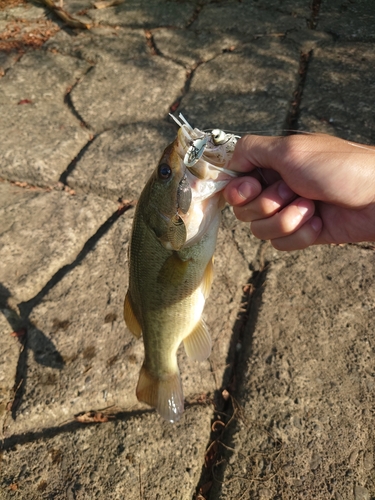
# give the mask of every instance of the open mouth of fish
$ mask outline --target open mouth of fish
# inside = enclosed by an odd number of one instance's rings
[[[228,168],[237,140],[240,137],[216,128],[209,132],[204,132],[196,128],[192,128],[181,113],[179,114],[180,121],[174,116],[170,115],[179,126],[178,137],[178,153],[186,169],[184,177],[180,181],[177,194],[178,213],[176,217],[176,223],[185,223],[187,228],[186,245],[193,245],[205,230],[210,221],[210,211],[217,211],[217,205],[207,202],[217,193],[223,190],[231,179],[242,175]],[[222,209],[225,203],[221,199]]]

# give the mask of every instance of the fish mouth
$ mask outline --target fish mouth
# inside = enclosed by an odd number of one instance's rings
[[[204,132],[196,128],[193,129],[181,113],[178,119],[172,115],[170,115],[180,127],[178,132],[177,141],[177,152],[185,169],[185,175],[190,185],[192,192],[192,199],[195,201],[202,201],[210,197],[223,190],[230,180],[242,174],[228,168],[237,140],[239,136],[227,133],[219,129],[214,129],[210,132]]]

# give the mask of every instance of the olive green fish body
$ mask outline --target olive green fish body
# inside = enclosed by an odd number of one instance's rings
[[[178,137],[164,152],[158,166],[147,183],[138,201],[134,217],[129,256],[129,286],[124,305],[124,315],[127,326],[138,338],[142,332],[145,351],[145,356],[136,391],[138,399],[156,408],[166,420],[177,421],[183,411],[183,395],[177,360],[177,350],[182,341],[189,357],[201,361],[207,358],[211,351],[211,340],[206,325],[201,316],[213,279],[213,259],[223,204],[223,199],[220,191],[227,181],[221,181],[220,189],[216,180],[219,174],[210,170],[208,163],[201,159],[201,153],[208,141],[199,139],[198,160],[192,159],[194,173],[190,172],[183,160],[188,146],[187,137],[191,130],[182,130],[185,125],[179,129]],[[195,155],[194,149],[188,158]]]
[[[161,415],[168,420],[175,421],[183,411],[183,397],[176,356],[179,345],[197,328],[196,337],[191,339],[198,347],[190,346],[189,354],[196,359],[203,360],[210,354],[211,344],[205,324],[201,319],[205,299],[208,295],[212,279],[212,257],[215,249],[217,233],[220,220],[220,210],[205,236],[193,246],[177,251],[165,249],[140,210],[135,215],[131,242],[130,261],[130,281],[128,295],[134,314],[138,321],[142,332],[145,350],[145,358],[137,390],[138,398],[156,407]],[[141,196],[138,206],[143,202]]]

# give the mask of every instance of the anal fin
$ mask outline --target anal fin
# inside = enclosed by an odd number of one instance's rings
[[[211,338],[207,328],[207,325],[202,318],[195,327],[193,331],[183,340],[186,353],[189,357],[198,361],[203,361],[210,356],[212,347]]]
[[[139,379],[136,391],[137,399],[155,408],[162,417],[166,420],[173,423],[178,421],[184,410],[184,404],[182,388],[180,377],[178,372],[159,378],[152,375],[143,364],[140,372]]]
[[[135,337],[139,338],[142,334],[142,330],[140,325],[134,313],[130,295],[128,290],[126,294],[124,305],[124,316],[125,322],[128,328]]]

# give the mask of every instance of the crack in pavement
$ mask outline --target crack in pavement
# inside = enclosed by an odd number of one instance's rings
[[[67,182],[67,179],[69,175],[73,172],[77,164],[77,163],[83,156],[89,147],[93,142],[101,133],[97,134],[92,135],[88,141],[79,152],[76,156],[69,164],[65,170],[64,170],[60,176],[59,181],[61,183],[65,186],[69,186]]]
[[[95,65],[91,65],[87,70],[81,77],[77,79],[75,83],[67,89],[64,98],[64,102],[70,111],[73,115],[80,123],[82,127],[88,130],[92,130],[90,126],[83,118],[77,110],[74,105],[71,99],[71,93],[76,86],[95,68]],[[82,60],[84,59],[79,59]]]
[[[313,49],[306,53],[300,52],[300,58],[298,72],[298,79],[296,87],[293,93],[293,98],[290,107],[289,111],[285,120],[283,128],[286,132],[286,135],[290,135],[298,130],[298,125],[300,113],[300,108],[304,89],[309,65],[312,57],[313,51]]]
[[[27,378],[27,358],[29,349],[27,347],[27,330],[31,327],[35,327],[29,319],[31,312],[42,300],[53,287],[58,283],[71,271],[93,250],[97,243],[123,214],[135,205],[131,202],[120,206],[98,229],[86,242],[74,260],[70,264],[66,264],[54,274],[38,294],[26,302],[22,302],[15,308],[8,302],[4,307],[12,313],[7,320],[15,332],[21,328],[25,329],[25,333],[22,339],[22,347],[19,354],[12,394],[10,398],[8,410],[3,420],[2,424],[3,432],[6,428],[6,421],[11,411],[12,418],[15,419],[18,406],[22,400],[25,385]],[[63,359],[50,340],[41,332],[37,329],[39,333],[51,346],[53,357],[53,367],[61,369],[64,364]],[[15,310],[18,309],[19,313]]]
[[[86,242],[74,260],[70,264],[66,264],[55,273],[37,295],[25,302],[21,302],[18,306],[22,317],[27,318],[31,312],[42,300],[55,285],[62,280],[65,275],[66,275],[78,265],[79,265],[89,252],[93,250],[97,243],[109,230],[119,217],[135,206],[132,202],[119,207],[98,229]]]
[[[322,0],[312,0],[311,9],[311,18],[309,22],[309,28],[315,30],[317,26],[318,21],[318,17]]]
[[[205,455],[200,477],[195,492],[195,500],[202,500],[206,498],[205,494],[209,492],[216,481],[220,484],[224,476],[226,459],[221,455],[221,448],[225,452],[234,452],[231,432],[227,433],[234,421],[241,417],[241,409],[235,398],[243,383],[241,366],[250,358],[252,338],[262,301],[263,286],[269,270],[269,264],[265,259],[264,254],[268,247],[268,242],[264,242],[259,248],[252,268],[259,267],[258,271],[254,270],[243,290],[241,301],[238,311],[238,317],[233,327],[230,345],[228,350],[226,363],[227,367],[223,376],[223,387],[216,392],[214,399],[214,410],[211,422],[211,432]],[[218,465],[222,465],[218,475],[213,472]],[[247,346],[246,351],[241,346],[246,342]]]

